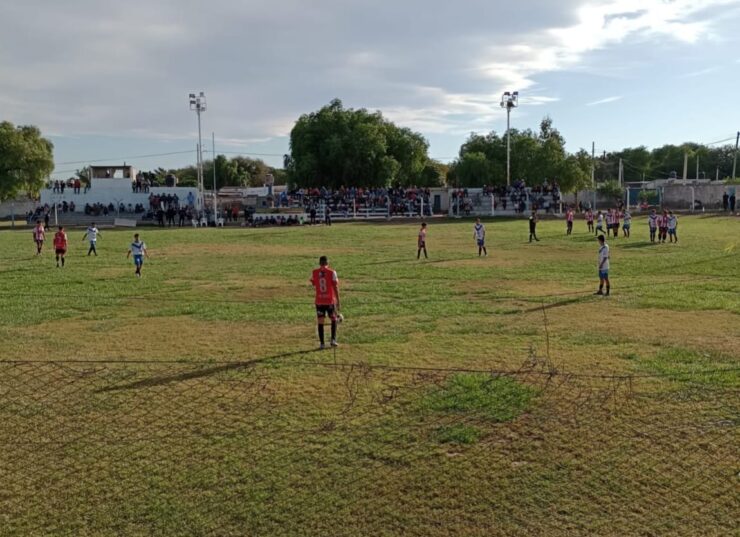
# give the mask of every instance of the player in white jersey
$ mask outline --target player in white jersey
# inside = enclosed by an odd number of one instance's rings
[[[487,250],[485,244],[485,233],[486,235],[485,226],[481,222],[480,218],[477,218],[476,223],[474,226],[474,237],[476,240],[478,246],[479,258],[483,254],[487,257]]]
[[[139,278],[141,277],[141,270],[144,260],[144,256],[149,257],[145,243],[140,240],[138,233],[134,235],[134,240],[131,244],[127,254],[127,260],[133,253],[134,262],[136,269],[135,275]]]
[[[658,216],[656,213],[655,209],[652,209],[650,214],[648,216],[647,222],[648,220],[650,239],[651,243],[654,243],[656,238],[656,233],[658,225],[657,220],[658,222]]]
[[[625,210],[623,217],[623,226],[622,226],[624,237],[628,238],[630,237],[631,223],[631,214],[629,210]]]
[[[86,238],[89,242],[90,246],[87,255],[90,256],[92,252],[96,257],[97,255],[96,246],[97,236],[102,235],[93,222],[87,229],[83,238],[83,242]]]
[[[609,296],[610,294],[609,267],[610,269],[609,262],[610,257],[609,250],[609,246],[606,244],[604,235],[599,235],[598,240],[600,246],[598,253],[598,267],[600,283],[599,286],[599,290],[594,294]],[[606,285],[606,293],[603,292],[604,285]]]
[[[595,234],[597,235],[600,233],[605,233],[603,225],[604,225],[604,216],[602,212],[598,211],[596,222]]]
[[[669,240],[669,242],[678,242],[677,233],[677,216],[671,211],[669,211],[667,221],[667,229]]]

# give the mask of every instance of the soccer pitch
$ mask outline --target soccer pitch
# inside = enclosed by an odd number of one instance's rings
[[[633,219],[632,238],[611,238],[611,297],[598,297],[597,242],[580,219],[568,238],[563,220],[546,220],[537,225],[540,242],[529,244],[526,220],[486,221],[488,257],[478,257],[472,220],[431,220],[426,238],[430,259],[416,260],[417,222],[351,223],[322,227],[247,229],[138,229],[150,253],[139,280],[125,255],[134,232],[103,229],[96,257],[88,257],[82,230],[69,230],[70,247],[65,268],[56,269],[48,240],[42,257],[35,256],[31,232],[0,232],[0,422],[0,535],[488,535],[728,535],[735,531],[740,505],[737,493],[740,434],[740,229],[737,218],[686,216],[679,221],[679,244],[649,244],[645,218]],[[342,311],[338,349],[318,351],[310,276],[320,255],[327,255],[340,280]]]

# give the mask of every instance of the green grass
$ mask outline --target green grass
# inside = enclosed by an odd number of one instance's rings
[[[442,426],[436,431],[438,438],[441,443],[473,444],[477,442],[481,435],[481,432],[475,427],[467,425],[452,425],[450,426]]]
[[[448,535],[729,535],[736,531],[740,307],[740,221],[727,217],[682,217],[678,244],[650,245],[644,219],[635,219],[632,239],[612,239],[612,297],[596,297],[596,242],[580,221],[569,238],[562,221],[542,221],[539,244],[528,244],[525,220],[487,221],[489,258],[478,258],[470,221],[430,221],[428,239],[430,260],[415,260],[416,223],[340,224],[329,228],[140,230],[152,254],[138,280],[125,256],[132,231],[103,230],[98,257],[87,258],[81,230],[71,230],[67,267],[57,270],[50,252],[34,257],[30,231],[0,231],[0,536],[215,535],[415,535],[429,537]],[[337,351],[316,352],[315,316],[308,276],[323,253],[340,275],[344,317]]]
[[[435,391],[426,397],[423,405],[430,410],[442,413],[470,413],[495,422],[504,422],[513,420],[528,408],[534,395],[534,390],[509,377],[493,377],[481,374],[457,374],[448,378],[443,388]]]

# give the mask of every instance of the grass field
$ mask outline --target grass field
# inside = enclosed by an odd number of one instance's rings
[[[740,221],[725,217],[683,217],[679,227],[680,244],[650,245],[644,218],[634,221],[632,239],[611,239],[612,297],[597,297],[596,242],[579,221],[572,237],[565,237],[563,221],[541,222],[538,243],[528,244],[526,221],[487,221],[489,258],[478,258],[470,221],[432,221],[428,233],[429,260],[415,260],[416,223],[346,224],[316,228],[140,230],[151,254],[139,281],[125,255],[132,232],[103,230],[97,258],[87,258],[81,230],[71,230],[67,267],[56,269],[50,251],[35,257],[30,232],[0,232],[0,421],[0,483],[0,535],[731,535],[740,514],[740,363]],[[341,280],[343,314],[338,351],[317,351],[309,273],[321,254],[328,255]]]

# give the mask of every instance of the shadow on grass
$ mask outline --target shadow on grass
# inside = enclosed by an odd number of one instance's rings
[[[621,246],[621,248],[626,249],[635,249],[655,246],[658,243],[652,243],[648,241],[644,241],[640,242],[630,242],[630,243],[623,246]]]
[[[207,377],[222,372],[247,368],[276,359],[284,358],[306,354],[320,351],[316,349],[296,351],[269,356],[246,361],[235,362],[226,364],[221,364],[208,368],[166,376],[155,377],[146,379],[123,385],[103,388],[96,391],[96,393],[102,393],[153,387],[200,378]],[[192,365],[184,363],[183,365]]]

